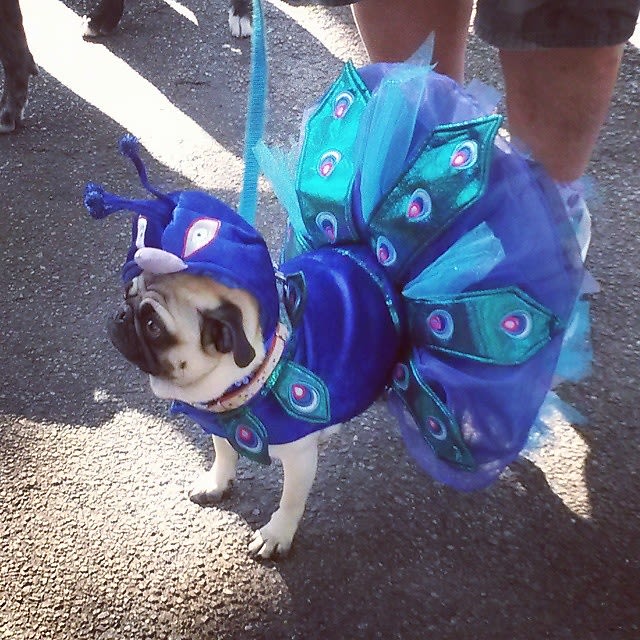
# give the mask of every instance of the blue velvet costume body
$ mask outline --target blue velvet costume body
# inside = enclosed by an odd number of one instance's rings
[[[282,265],[282,275],[295,277],[287,286],[298,287],[299,306],[286,321],[291,323],[292,332],[280,364],[263,389],[241,409],[223,414],[177,402],[172,405],[174,411],[184,413],[196,421],[207,432],[228,438],[241,453],[259,461],[268,462],[267,445],[288,443],[328,426],[348,420],[366,410],[383,392],[396,362],[400,341],[399,327],[395,327],[388,305],[393,294],[382,289],[383,276],[381,268],[368,251],[355,247],[344,252],[327,249],[301,255]],[[244,434],[250,433],[251,447],[236,436],[240,428]],[[288,314],[283,304],[283,314]]]
[[[523,449],[556,380],[582,368],[575,361],[588,359],[586,303],[580,301],[585,274],[575,230],[584,221],[571,219],[556,187],[537,166],[497,135],[501,120],[475,95],[423,65],[374,65],[358,70],[348,63],[340,77],[308,113],[300,145],[285,153],[259,144],[255,154],[289,216],[288,236],[279,268],[283,275],[279,300],[265,243],[247,222],[214,197],[195,192],[164,195],[152,189],[156,201],[126,201],[89,184],[85,201],[95,218],[126,208],[137,213],[123,277],[126,282],[143,269],[137,251],[153,247],[180,261],[184,272],[207,275],[250,291],[260,303],[264,339],[273,335],[277,314],[292,330],[283,357],[261,391],[245,406],[222,414],[175,402],[173,408],[195,419],[206,431],[227,437],[237,450],[260,462],[268,462],[268,444],[283,444],[361,413],[387,388],[409,452],[432,477],[465,491],[490,485]],[[215,221],[214,232],[200,236],[193,233],[204,220]],[[147,181],[133,145],[122,146]],[[293,290],[296,305],[287,299]]]

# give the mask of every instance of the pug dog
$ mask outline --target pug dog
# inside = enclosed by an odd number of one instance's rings
[[[361,250],[337,252],[327,248],[321,262],[309,252],[283,263],[276,273],[263,238],[234,211],[215,198],[201,192],[182,192],[154,201],[117,201],[117,207],[103,190],[92,184],[85,202],[96,218],[123,207],[138,212],[133,222],[132,245],[123,270],[124,302],[107,324],[111,341],[123,356],[147,375],[154,395],[171,400],[173,410],[190,416],[212,435],[215,457],[212,468],[201,476],[190,491],[190,500],[202,505],[216,504],[232,486],[240,453],[266,465],[274,458],[281,460],[284,478],[279,507],[251,539],[250,551],[263,559],[288,553],[316,474],[319,446],[346,420],[360,413],[382,394],[397,356],[400,335],[389,312],[389,293],[371,275],[381,273],[374,260]],[[381,345],[375,354],[368,346]]]
[[[266,356],[258,318],[258,303],[247,291],[227,287],[207,277],[183,274],[159,275],[143,273],[134,279],[126,292],[124,305],[108,326],[112,342],[125,357],[148,375],[152,391],[159,397],[193,404],[212,399],[221,404],[225,404],[225,391],[231,399],[237,385],[254,374]],[[284,554],[289,550],[315,476],[318,444],[330,429],[323,429],[290,444],[270,446],[269,455],[282,461],[284,475],[284,485],[279,508],[272,516],[269,523],[256,532],[250,546],[251,551],[264,558],[271,557],[275,553]],[[190,500],[205,506],[219,502],[235,480],[238,453],[224,437],[212,435],[215,457],[212,468],[200,477],[190,490]]]

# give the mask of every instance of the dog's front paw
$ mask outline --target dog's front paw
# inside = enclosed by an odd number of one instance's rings
[[[193,484],[189,492],[189,499],[193,502],[202,506],[208,506],[216,504],[220,501],[229,490],[233,482],[233,478],[220,478],[213,468],[212,470],[202,473]]]
[[[262,558],[267,559],[277,555],[281,557],[287,554],[290,549],[298,525],[299,517],[285,513],[281,508],[272,515],[269,522],[259,530],[255,532],[249,545],[249,551],[254,554]]]

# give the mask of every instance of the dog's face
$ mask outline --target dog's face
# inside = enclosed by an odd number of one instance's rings
[[[206,276],[196,276],[181,273],[157,276],[143,273],[132,282],[126,291],[124,305],[109,322],[109,335],[114,345],[127,359],[149,375],[152,390],[158,397],[181,400],[189,403],[210,401],[219,397],[235,382],[252,372],[263,360],[265,353],[259,319],[258,304],[253,296],[244,290],[228,288]]]

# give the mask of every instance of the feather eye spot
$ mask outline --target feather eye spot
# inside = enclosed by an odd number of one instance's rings
[[[450,163],[451,167],[458,170],[466,169],[472,166],[476,163],[478,156],[478,143],[472,140],[467,140],[467,141],[460,143],[455,149],[451,156]]]
[[[236,427],[235,434],[235,439],[240,448],[251,453],[258,453],[265,447],[262,439],[258,433],[248,425],[241,423]]]
[[[424,220],[430,216],[432,208],[432,202],[430,197],[426,190],[419,188],[414,191],[410,198],[408,206],[407,205],[406,215],[409,220],[414,222]]]
[[[336,98],[334,102],[333,114],[336,119],[340,119],[344,118],[354,101],[353,95],[349,92],[341,92]]]
[[[320,212],[316,218],[316,225],[325,236],[330,243],[335,243],[337,236],[337,230],[338,224],[335,216],[328,212]]]
[[[520,339],[524,338],[530,334],[532,327],[532,320],[530,315],[523,311],[514,311],[503,317],[500,324],[501,329],[508,335],[511,337]]]
[[[453,319],[450,313],[442,309],[437,309],[432,311],[427,318],[427,325],[430,332],[437,338],[441,340],[448,340],[453,335],[454,327]]]
[[[317,409],[320,403],[320,397],[317,391],[310,386],[300,383],[294,383],[290,386],[289,395],[291,401],[296,408],[304,413],[311,413]]]
[[[380,236],[377,241],[376,246],[376,255],[379,263],[384,266],[390,266],[397,260],[397,253],[392,243],[384,236]]]
[[[430,415],[426,417],[425,425],[427,433],[438,440],[442,441],[447,438],[447,430],[444,424],[438,417]]]
[[[327,179],[333,172],[335,168],[343,156],[337,151],[333,150],[327,152],[322,155],[318,164],[317,170],[320,176]]]
[[[408,390],[409,384],[409,370],[407,366],[403,363],[397,363],[393,371],[393,382],[395,386],[404,391]]]

